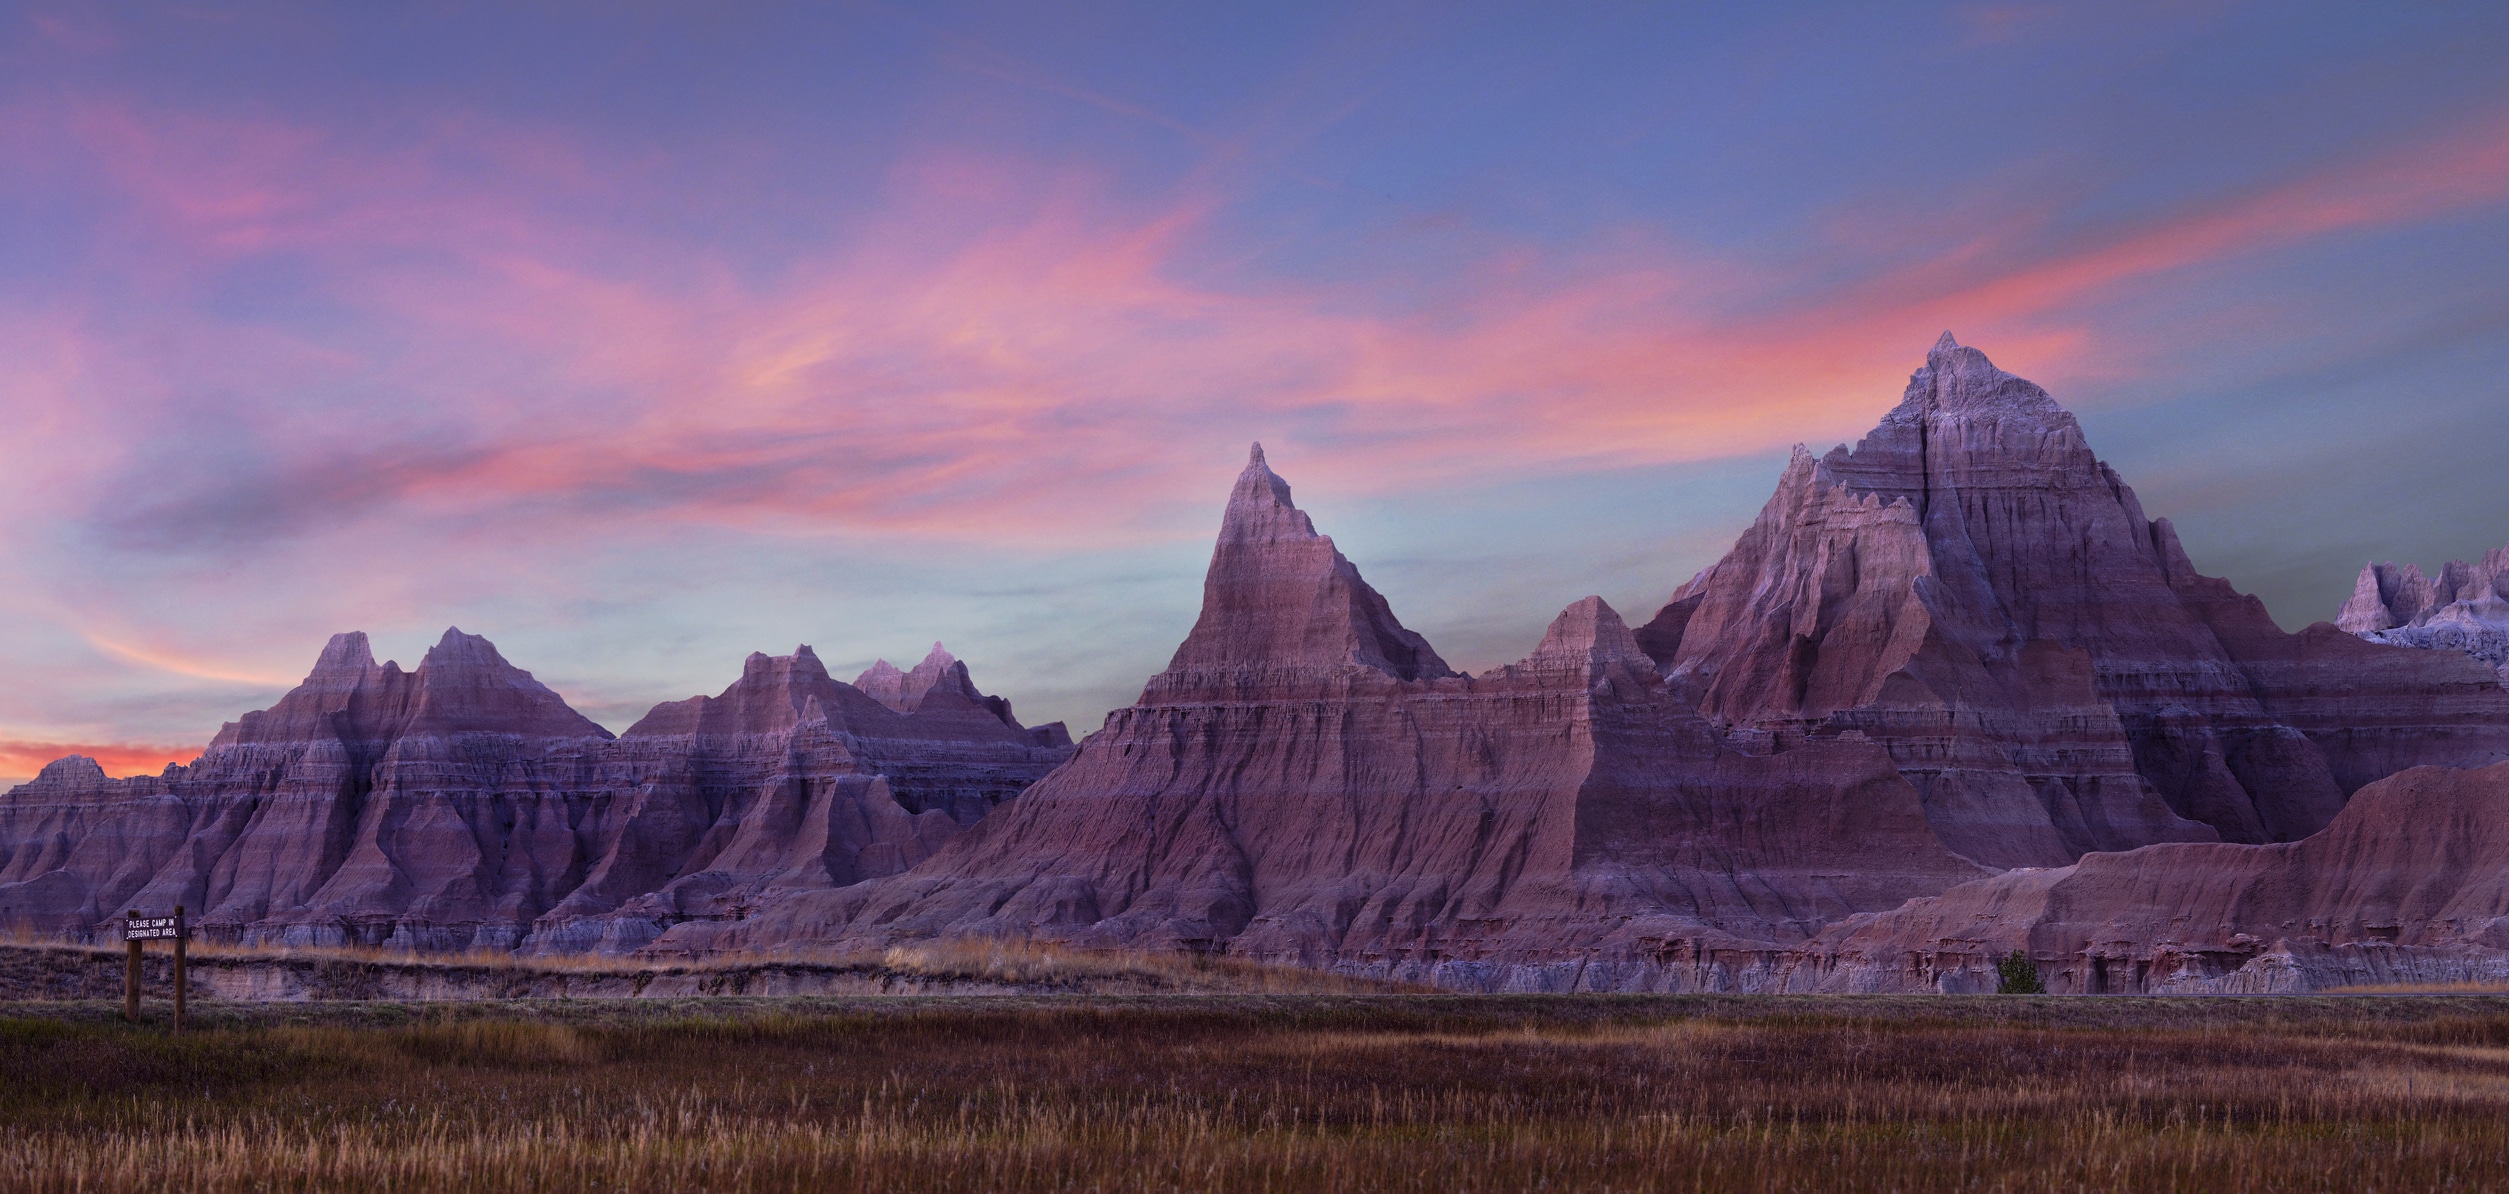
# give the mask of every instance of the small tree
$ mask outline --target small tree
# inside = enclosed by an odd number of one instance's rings
[[[1996,963],[1998,994],[2045,994],[2046,991],[2035,963],[2019,948]]]

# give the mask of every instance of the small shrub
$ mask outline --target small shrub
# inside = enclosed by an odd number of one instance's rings
[[[1996,962],[1998,994],[2045,994],[2046,990],[2035,963],[2023,951],[2016,949],[2010,955]]]

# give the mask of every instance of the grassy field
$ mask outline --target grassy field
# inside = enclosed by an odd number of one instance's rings
[[[0,1186],[39,1189],[270,1189],[1435,1190],[2399,1190],[2496,1188],[2509,1181],[2509,999],[2495,998],[1549,997],[1251,995],[1206,997],[1022,997],[205,1006],[185,1036],[115,1024],[107,1004],[0,1004]]]

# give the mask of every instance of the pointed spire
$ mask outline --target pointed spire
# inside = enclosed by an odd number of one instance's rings
[[[1223,525],[1223,536],[1227,535],[1230,525],[1248,521],[1267,524],[1278,521],[1282,524],[1277,530],[1314,535],[1311,523],[1296,510],[1288,483],[1270,469],[1260,444],[1256,442],[1250,451],[1248,462],[1232,490]]]
[[[1230,494],[1206,580],[1202,616],[1170,662],[1169,674],[1217,675],[1276,669],[1323,672],[1358,666],[1372,667],[1409,680],[1452,675],[1423,638],[1399,625],[1385,602],[1294,504],[1289,484],[1272,471],[1257,444]]]
[[[853,686],[894,711],[907,712],[907,702],[904,695],[905,673],[882,657],[854,679]]]
[[[2388,630],[2398,624],[2388,605],[2382,583],[2386,573],[2379,563],[2366,564],[2357,578],[2354,592],[2341,609],[2336,624],[2341,629],[2356,635]]]
[[[1563,667],[1598,670],[1620,663],[1650,676],[1655,666],[1617,612],[1600,596],[1589,596],[1567,607],[1549,626],[1541,643],[1519,666],[1532,668]]]
[[[363,632],[347,632],[333,635],[327,642],[306,682],[331,681],[353,682],[376,668],[367,634]]]
[[[1956,339],[1951,331],[1947,329],[1942,333],[1929,352],[1929,358],[1943,355],[1957,351],[1962,347]]]

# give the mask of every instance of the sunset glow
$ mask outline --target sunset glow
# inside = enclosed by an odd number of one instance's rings
[[[1156,7],[656,10],[600,20],[572,10],[130,12],[36,4],[0,25],[0,562],[0,781],[81,752],[121,775],[189,758],[219,723],[278,696],[336,630],[366,629],[407,667],[448,623],[481,633],[613,730],[654,702],[720,689],[748,652],[809,642],[840,671],[943,639],[1027,717],[1091,729],[1182,635],[1226,484],[1257,438],[1324,528],[1450,660],[1481,668],[1529,650],[1559,606],[1599,591],[1637,620],[1733,538],[1798,440],[1823,449],[1870,427],[1944,328],[2055,392],[2206,568],[2262,595],[2286,626],[2331,617],[2364,558],[2468,559],[2509,539],[2489,477],[2509,412],[2509,18],[2488,7],[2363,10],[2300,23],[2267,6],[2156,6],[2138,13],[1961,5],[1707,15],[1327,6],[1193,17]]]

